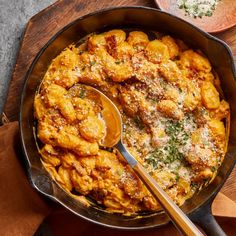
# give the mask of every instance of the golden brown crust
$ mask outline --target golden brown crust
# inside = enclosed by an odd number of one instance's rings
[[[99,203],[104,205],[108,211],[129,214],[144,210],[158,210],[160,206],[151,195],[114,147],[114,150],[104,150],[99,145],[107,131],[101,115],[102,106],[98,99],[85,91],[80,83],[84,83],[95,86],[111,98],[121,112],[124,124],[123,141],[131,153],[148,171],[177,204],[181,205],[206,183],[213,179],[224,157],[227,137],[223,120],[229,115],[229,105],[226,101],[221,99],[219,94],[220,86],[219,79],[213,71],[210,62],[201,52],[190,49],[181,41],[167,35],[151,41],[145,33],[140,31],[133,31],[127,34],[118,29],[99,34],[90,35],[84,43],[77,48],[73,45],[69,46],[57,57],[53,60],[44,77],[41,88],[34,101],[35,117],[38,121],[38,127],[37,136],[44,145],[40,152],[44,166],[57,182],[69,193],[77,199],[85,200],[77,195],[91,195]]]

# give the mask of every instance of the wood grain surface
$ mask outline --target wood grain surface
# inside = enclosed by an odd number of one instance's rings
[[[30,19],[26,27],[21,43],[15,67],[13,73],[4,110],[4,112],[9,120],[12,121],[18,120],[20,98],[25,76],[29,67],[35,56],[48,40],[59,30],[70,22],[81,16],[92,12],[98,10],[110,7],[121,6],[141,5],[151,7],[156,7],[154,1],[150,0],[97,0],[93,1],[79,0],[59,0]],[[236,202],[236,166],[234,170],[221,191],[223,193],[229,198],[235,202]],[[226,31],[215,35],[229,44],[232,50],[235,62],[236,60],[236,26]]]
[[[182,9],[180,9],[178,5],[176,0],[154,0],[162,10],[164,10],[176,15],[208,32],[214,33],[219,32],[236,25],[236,1],[228,0],[220,0],[217,5],[215,10],[213,11],[213,15],[210,17],[202,16],[204,17],[197,17],[195,18],[190,16]]]

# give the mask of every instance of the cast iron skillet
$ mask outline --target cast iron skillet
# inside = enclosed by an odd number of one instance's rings
[[[170,14],[155,9],[143,7],[121,7],[104,10],[82,17],[69,24],[57,33],[42,49],[38,54],[32,64],[27,74],[21,100],[20,121],[21,139],[27,165],[30,180],[33,187],[43,194],[59,203],[77,215],[92,222],[105,226],[118,229],[137,230],[151,228],[166,224],[169,220],[167,216],[162,212],[156,213],[144,213],[130,217],[121,215],[108,213],[96,205],[88,207],[70,197],[59,185],[55,183],[40,162],[40,158],[35,141],[33,109],[33,101],[35,93],[52,59],[56,57],[61,51],[71,43],[76,42],[89,33],[106,31],[110,29],[122,28],[138,28],[141,30],[154,30],[166,33],[183,40],[193,48],[197,48],[202,50],[207,55],[216,71],[221,78],[222,86],[226,100],[230,103],[231,111],[231,124],[228,150],[224,161],[218,172],[217,176],[212,183],[190,199],[181,207],[183,211],[187,213],[193,221],[201,226],[208,235],[224,235],[224,233],[215,220],[211,212],[211,205],[214,198],[219,191],[234,167],[236,156],[236,84],[235,80],[236,74],[232,54],[228,46],[223,42],[188,23]]]

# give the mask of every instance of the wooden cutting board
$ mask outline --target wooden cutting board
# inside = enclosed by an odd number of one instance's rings
[[[25,76],[30,65],[37,53],[54,34],[70,22],[83,15],[105,8],[119,6],[136,6],[138,5],[152,7],[156,7],[153,0],[96,0],[92,1],[86,0],[59,0],[30,19],[25,29],[25,31],[22,37],[20,48],[10,84],[4,109],[4,113],[9,121],[13,121],[18,120],[20,98]],[[236,166],[224,186],[213,207],[213,212],[217,215],[225,215],[226,211],[223,210],[226,201],[231,201],[231,205],[236,204]],[[215,35],[217,37],[225,41],[231,47],[235,62],[236,60],[236,27],[233,28]],[[227,216],[236,217],[236,208],[232,208],[227,212]]]

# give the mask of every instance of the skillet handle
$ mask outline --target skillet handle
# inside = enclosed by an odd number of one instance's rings
[[[209,202],[190,215],[189,216],[192,221],[200,226],[208,236],[227,236],[215,219],[213,215],[211,209],[212,202],[213,201]]]

